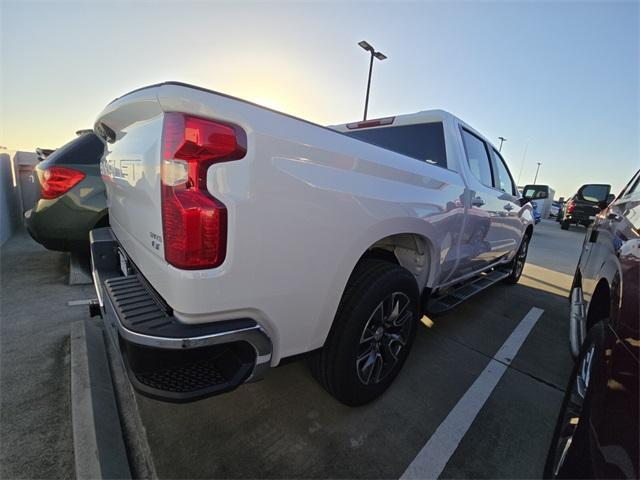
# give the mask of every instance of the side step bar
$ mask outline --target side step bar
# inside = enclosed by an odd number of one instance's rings
[[[507,277],[510,272],[497,269],[490,272],[481,274],[444,292],[441,296],[435,296],[430,299],[427,309],[428,313],[433,314],[440,314],[452,308],[483,290]]]

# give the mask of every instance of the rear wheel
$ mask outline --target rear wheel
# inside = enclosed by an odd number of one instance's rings
[[[522,274],[525,265],[528,252],[528,248],[530,240],[530,234],[527,233],[523,238],[519,249],[514,258],[510,264],[511,270],[509,276],[506,277],[504,281],[509,284],[516,284],[519,280]]]
[[[544,478],[591,478],[592,474],[589,462],[590,455],[588,441],[588,416],[590,393],[593,389],[593,384],[598,375],[598,363],[604,343],[604,322],[599,322],[590,329],[583,345],[564,397],[545,465]]]
[[[570,221],[568,220],[563,220],[560,225],[562,230],[568,230],[570,226]]]
[[[310,358],[310,366],[313,375],[326,390],[344,404],[352,406],[362,405],[380,396],[391,384],[403,366],[412,345],[417,327],[419,296],[415,278],[405,269],[389,262],[377,260],[365,260],[359,265],[349,281],[337,312],[333,327],[324,347]]]

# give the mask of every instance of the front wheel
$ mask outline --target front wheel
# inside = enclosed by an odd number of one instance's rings
[[[530,239],[530,235],[526,233],[523,238],[519,249],[514,258],[510,264],[511,269],[509,274],[504,281],[509,284],[516,284],[519,280],[522,274],[526,261]]]
[[[313,375],[325,389],[345,405],[356,406],[372,401],[383,393],[393,381],[403,366],[414,340],[418,319],[419,294],[415,278],[405,269],[392,263],[378,260],[364,260],[358,267],[348,282],[329,336],[323,348],[310,358],[310,366]]]

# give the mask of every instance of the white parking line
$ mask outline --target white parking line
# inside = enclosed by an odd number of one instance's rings
[[[450,412],[402,475],[400,480],[417,479],[435,479],[440,475],[479,412],[485,403],[540,317],[545,310],[533,307],[521,321],[508,338],[484,370]]]

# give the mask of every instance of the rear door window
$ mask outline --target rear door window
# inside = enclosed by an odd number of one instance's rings
[[[504,192],[512,195],[516,195],[516,191],[515,186],[509,171],[503,159],[497,150],[493,149],[492,150],[495,162],[497,178],[496,183],[497,183],[496,188]]]
[[[425,162],[447,168],[447,162],[443,126],[442,122],[416,124],[348,131],[344,134],[392,151],[412,157]]]
[[[491,164],[488,151],[485,142],[473,134],[463,129],[462,136],[467,158],[468,165],[473,175],[483,184],[489,187],[493,187]]]

